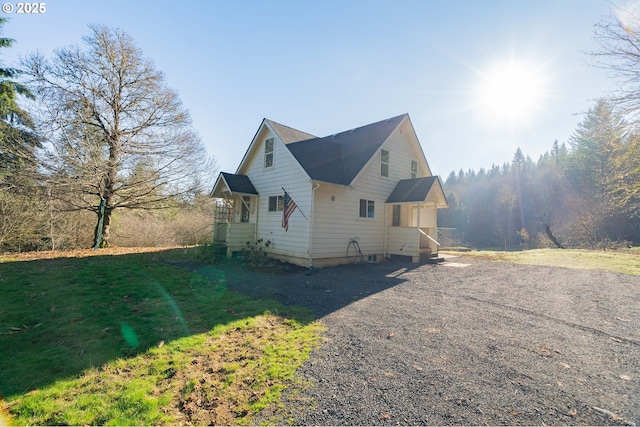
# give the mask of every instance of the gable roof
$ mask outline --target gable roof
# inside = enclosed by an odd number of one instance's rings
[[[322,138],[316,138],[289,143],[287,147],[307,173],[311,179],[345,185],[349,185],[394,130],[408,114],[404,114],[395,117]]]
[[[308,133],[286,126],[265,118],[264,121],[270,125],[271,129],[278,134],[280,138],[285,144],[289,144],[295,142],[316,138],[317,137]]]
[[[447,207],[448,205],[443,189],[437,176],[424,177],[400,180],[385,203],[419,203],[427,201],[428,197],[432,202],[434,200],[439,207]],[[432,194],[432,197],[429,197],[433,188],[436,188],[437,193]]]
[[[221,172],[221,174],[231,192],[239,193],[252,194],[258,195],[258,193],[247,175],[239,175]]]
[[[239,175],[221,172],[218,177],[210,194],[213,197],[221,196],[225,190],[232,194],[238,194],[257,195],[258,193],[247,175]]]

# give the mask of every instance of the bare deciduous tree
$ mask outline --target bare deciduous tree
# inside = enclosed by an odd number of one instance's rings
[[[192,128],[190,118],[177,93],[166,86],[164,76],[123,31],[102,26],[90,26],[91,32],[84,40],[84,47],[74,46],[58,49],[49,61],[39,54],[32,54],[22,62],[31,77],[30,86],[40,102],[39,118],[48,141],[42,159],[48,180],[55,190],[55,196],[65,200],[70,209],[86,209],[98,214],[94,235],[94,247],[109,245],[111,214],[115,209],[151,209],[164,207],[177,197],[192,193],[202,181],[203,174],[211,173],[213,165],[198,136]]]
[[[615,79],[618,84],[618,91],[612,95],[611,100],[629,120],[637,125],[640,118],[640,17],[638,13],[640,9],[632,7],[615,9],[613,14],[596,25],[595,30],[595,35],[600,47],[599,51],[592,53],[597,65],[610,72],[610,76]]]

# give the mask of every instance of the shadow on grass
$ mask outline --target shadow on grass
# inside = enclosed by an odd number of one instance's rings
[[[0,365],[0,396],[8,397],[42,388],[60,379],[76,376],[88,368],[100,366],[112,360],[136,355],[165,342],[208,331],[216,326],[269,312],[307,323],[360,299],[401,283],[398,275],[410,268],[410,264],[353,265],[319,270],[316,275],[308,276],[305,269],[297,268],[251,270],[239,260],[222,261],[218,266],[199,266],[180,250],[159,252],[11,262],[0,263]]]
[[[181,250],[153,253],[67,258],[1,263],[0,271],[0,396],[8,397],[41,388],[60,379],[74,376],[89,368],[100,366],[111,360],[136,355],[165,342],[211,330],[215,326],[262,314],[266,311],[280,312],[302,323],[312,321],[314,316],[303,310],[285,307],[275,301],[255,299],[228,290],[224,274],[214,267],[207,267],[196,273],[166,264],[165,259],[180,256]]]

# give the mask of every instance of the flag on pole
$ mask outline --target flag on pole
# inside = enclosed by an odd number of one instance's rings
[[[284,201],[283,212],[282,227],[285,228],[285,231],[288,231],[288,222],[290,217],[293,213],[297,206],[293,200],[285,190],[284,193]]]

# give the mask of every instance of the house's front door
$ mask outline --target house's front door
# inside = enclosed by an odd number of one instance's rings
[[[244,223],[249,223],[250,217],[250,197],[248,196],[243,196],[243,198],[241,206],[241,222]]]
[[[401,205],[393,205],[392,210],[392,226],[400,226],[400,225]]]

